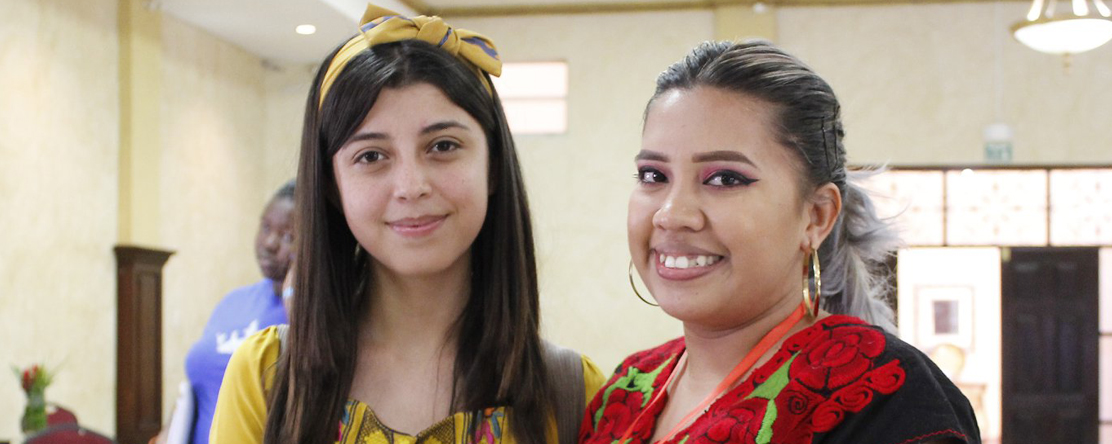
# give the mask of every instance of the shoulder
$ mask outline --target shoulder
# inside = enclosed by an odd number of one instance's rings
[[[808,422],[811,430],[837,442],[920,442],[917,437],[936,439],[955,438],[968,442],[979,442],[979,431],[968,401],[951,381],[919,350],[881,328],[847,316],[829,316],[789,339],[784,346],[792,360],[788,373],[793,390],[814,393],[817,402]]]
[[[588,403],[595,394],[602,386],[606,380],[604,375],[590,358],[585,355],[581,355],[583,378],[585,393],[585,399]]]
[[[261,444],[267,415],[266,399],[273,382],[275,369],[281,347],[278,326],[272,326],[251,335],[233,353],[224,376],[213,417],[210,435],[210,442],[232,442],[248,444]]]
[[[607,382],[603,384],[588,404],[580,434],[580,443],[611,443],[619,439],[621,435],[632,423],[634,418],[644,409],[647,402],[660,387],[669,373],[669,368],[684,349],[685,343],[681,337],[652,348],[632,354],[622,361]]]
[[[248,336],[231,356],[225,378],[225,382],[239,378],[246,378],[248,381],[235,381],[239,383],[252,383],[256,384],[263,383],[265,387],[269,388],[273,375],[274,365],[277,361],[281,350],[281,339],[279,335],[279,326],[275,325],[266,328]]]

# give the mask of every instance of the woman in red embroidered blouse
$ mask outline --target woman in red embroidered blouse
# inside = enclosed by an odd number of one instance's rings
[[[839,104],[830,86],[805,64],[766,42],[704,44],[660,75],[646,113],[641,151],[636,156],[638,186],[630,197],[628,225],[632,263],[661,308],[684,324],[684,337],[628,357],[589,405],[579,442],[586,444],[823,443],[980,443],[979,431],[968,401],[925,355],[893,336],[893,313],[879,295],[884,280],[873,272],[892,251],[897,241],[891,229],[876,216],[867,194],[854,183],[856,174],[847,172]]]

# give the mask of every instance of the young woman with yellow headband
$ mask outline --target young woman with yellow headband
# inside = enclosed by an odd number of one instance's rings
[[[550,444],[574,442],[585,403],[604,380],[590,360],[545,343],[538,335],[538,294],[530,216],[515,151],[498,96],[488,76],[500,74],[501,64],[492,41],[480,35],[449,26],[437,17],[406,17],[369,5],[359,34],[326,58],[308,98],[299,168],[296,282],[289,327],[267,329],[248,339],[233,355],[219,399],[210,441],[216,443],[425,443]]]
[[[880,297],[884,281],[873,272],[892,250],[896,239],[847,170],[839,103],[829,85],[803,63],[768,43],[705,43],[661,74],[645,115],[641,151],[635,156],[637,186],[629,200],[628,233],[632,263],[662,310],[684,323],[684,337],[628,357],[590,404],[581,437],[581,444],[644,443],[715,444],[788,443],[907,444],[933,442],[980,443],[979,431],[968,400],[923,354],[893,336],[892,312]]]

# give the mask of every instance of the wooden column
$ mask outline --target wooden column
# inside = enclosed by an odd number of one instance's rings
[[[114,248],[117,260],[118,297],[117,380],[117,421],[116,430],[118,442],[122,444],[145,444],[152,437],[159,433],[162,423],[162,381],[161,323],[162,267],[173,252],[130,246],[118,246]]]

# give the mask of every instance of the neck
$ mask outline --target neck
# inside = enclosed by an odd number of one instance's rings
[[[369,309],[360,328],[360,342],[378,348],[409,350],[415,352],[421,350],[438,350],[445,346],[453,350],[456,325],[470,296],[470,270],[469,255],[465,254],[457,262],[441,272],[418,276],[402,276],[387,270],[379,262],[372,265],[373,284],[368,288]]]
[[[282,290],[282,281],[272,280],[272,287],[275,297],[281,300]]]
[[[773,306],[743,324],[726,327],[708,327],[690,323],[684,323],[684,329],[687,357],[686,382],[698,390],[712,391],[771,330],[791,315],[801,301],[796,298],[784,297]],[[775,353],[782,341],[792,334],[812,324],[806,317],[787,332],[750,370],[757,368]]]

